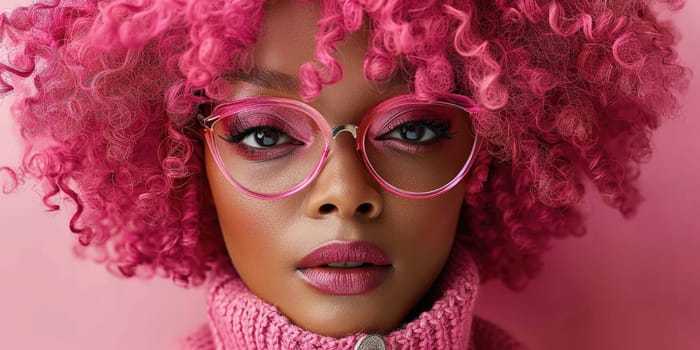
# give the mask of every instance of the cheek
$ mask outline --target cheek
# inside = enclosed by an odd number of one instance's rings
[[[264,269],[267,264],[271,265],[277,261],[275,257],[281,255],[279,250],[284,246],[284,228],[288,226],[296,213],[296,205],[287,201],[268,201],[251,198],[239,192],[221,174],[216,164],[207,151],[206,165],[207,175],[223,238],[229,255],[236,269],[241,273],[254,267]]]
[[[454,190],[434,199],[417,201],[413,200],[400,201],[392,205],[391,212],[397,213],[393,221],[399,227],[391,245],[399,251],[404,252],[408,258],[406,262],[415,268],[438,273],[451,250],[458,225],[459,218],[463,201],[463,186],[458,186]]]
[[[402,216],[402,221],[415,227],[413,231],[416,239],[421,241],[430,246],[446,240],[451,241],[455,233],[459,218],[461,207],[463,202],[462,187],[458,186],[457,188],[437,198],[426,200],[408,200],[401,203],[403,208],[395,210]]]

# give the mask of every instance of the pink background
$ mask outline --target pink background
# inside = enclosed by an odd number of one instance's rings
[[[502,325],[534,349],[549,350],[666,349],[687,350],[700,348],[700,222],[697,218],[700,214],[700,121],[695,114],[700,110],[700,86],[693,81],[686,96],[682,116],[665,124],[656,135],[654,159],[644,168],[640,183],[647,200],[633,220],[625,221],[617,213],[602,205],[597,196],[591,196],[585,206],[589,219],[589,232],[584,238],[555,242],[541,275],[523,292],[513,293],[496,283],[487,285],[481,293],[480,313]],[[71,255],[71,241],[67,226],[67,214],[47,214],[30,184],[11,195],[0,195],[0,275],[4,276],[0,285],[0,349],[163,349],[204,320],[204,298],[201,290],[183,290],[166,281],[120,280],[107,273],[102,266],[80,261]],[[700,73],[700,43],[692,36],[700,31],[700,1],[689,1],[684,13],[672,15],[684,36],[680,50],[687,65]],[[7,114],[9,103],[7,98],[0,107],[0,164],[17,164],[18,156]],[[11,7],[27,1],[3,0],[0,9]]]

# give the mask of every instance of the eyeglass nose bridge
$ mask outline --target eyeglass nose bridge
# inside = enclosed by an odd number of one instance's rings
[[[357,126],[352,124],[344,124],[346,125],[342,125],[335,127],[332,131],[332,138],[335,140],[337,136],[343,132],[347,132],[351,134],[355,140],[356,138],[357,140]]]

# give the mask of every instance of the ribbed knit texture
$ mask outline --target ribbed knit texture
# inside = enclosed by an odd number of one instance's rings
[[[222,269],[213,280],[208,296],[209,310],[209,326],[198,329],[183,342],[182,348],[189,350],[255,350],[259,349],[276,350],[315,349],[352,349],[364,334],[360,333],[338,339],[309,332],[294,325],[274,307],[252,294],[231,269]],[[424,312],[398,329],[383,335],[387,349],[459,349],[482,350],[497,349],[501,350],[520,349],[519,345],[504,332],[482,320],[476,320],[472,329],[473,312],[479,281],[476,266],[464,249],[455,248],[432,293],[436,298],[431,309]],[[471,336],[471,329],[484,331],[484,336],[477,335]]]

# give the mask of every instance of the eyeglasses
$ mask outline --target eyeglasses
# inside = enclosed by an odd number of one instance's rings
[[[235,100],[218,105],[207,118],[200,115],[200,121],[205,130],[205,137],[213,157],[222,173],[233,186],[246,195],[261,199],[276,199],[289,196],[301,190],[315,179],[322,169],[330,153],[332,141],[346,132],[356,139],[356,149],[369,172],[380,185],[388,191],[402,197],[416,199],[433,198],[453,188],[467,173],[479,148],[480,140],[474,132],[471,115],[476,109],[473,102],[465,96],[448,94],[433,102],[420,101],[413,95],[400,95],[376,105],[363,116],[360,126],[348,124],[332,128],[318,111],[305,103],[292,99],[273,97],[257,97]]]

